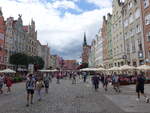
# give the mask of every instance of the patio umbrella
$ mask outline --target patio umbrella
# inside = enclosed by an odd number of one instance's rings
[[[59,71],[55,69],[53,70],[38,70],[41,72],[54,72]]]
[[[11,69],[5,69],[1,71],[0,72],[3,73],[15,73],[17,72]]]
[[[136,69],[136,67],[127,65],[124,65],[120,67],[119,70],[124,71],[128,70],[132,70]]]
[[[150,66],[146,65],[142,65],[136,68],[139,70],[148,71],[150,70]]]
[[[97,71],[97,68],[82,68],[84,69],[80,69],[80,71]]]
[[[97,68],[97,71],[106,71],[106,69],[104,68]]]
[[[113,67],[107,70],[111,71],[119,71],[120,70],[119,67]]]

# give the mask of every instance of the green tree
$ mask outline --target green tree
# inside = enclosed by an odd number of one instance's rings
[[[43,68],[45,63],[44,62],[42,58],[38,56],[28,56],[28,64],[33,64],[37,67],[35,68],[42,69]]]
[[[17,68],[19,66],[17,65],[22,65],[27,66],[28,64],[28,56],[25,54],[21,53],[18,53],[11,55],[9,59],[10,64],[16,65]]]

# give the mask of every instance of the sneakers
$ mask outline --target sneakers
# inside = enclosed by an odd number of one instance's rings
[[[26,104],[26,107],[29,107],[29,104]]]
[[[135,100],[138,102],[141,100],[138,98]]]
[[[149,98],[146,98],[146,103],[149,103]]]

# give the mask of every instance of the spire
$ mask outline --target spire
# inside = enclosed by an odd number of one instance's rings
[[[0,6],[0,16],[3,16],[2,9]]]
[[[83,46],[87,46],[86,34],[85,32],[84,34],[84,41]]]

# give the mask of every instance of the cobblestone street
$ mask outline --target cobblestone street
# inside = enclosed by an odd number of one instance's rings
[[[108,94],[104,92],[102,88],[97,92],[95,92],[93,88],[92,90],[91,83],[89,82],[84,84],[81,80],[78,80],[77,84],[73,85],[70,80],[61,80],[60,84],[56,84],[56,80],[52,80],[54,81],[50,84],[49,94],[47,95],[46,95],[43,90],[43,100],[40,102],[38,102],[36,94],[35,95],[34,100],[34,104],[28,107],[24,106],[26,105],[26,96],[25,85],[24,83],[20,83],[13,85],[12,93],[10,94],[4,94],[0,95],[0,113],[127,113],[127,110],[125,109],[122,110],[122,106],[118,105],[118,102],[116,102],[120,97],[121,95],[117,96],[119,97],[118,99],[112,94],[108,92]],[[139,113],[134,111],[129,113]],[[116,98],[116,101],[112,100]],[[139,112],[142,113],[146,113],[144,112]],[[118,101],[121,102],[123,101]]]

